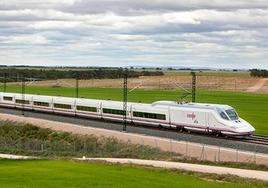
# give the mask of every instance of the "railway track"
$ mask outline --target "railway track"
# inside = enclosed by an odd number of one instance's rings
[[[260,135],[253,135],[245,137],[233,137],[221,135],[217,135],[217,136],[213,134],[204,132],[197,132],[181,131],[178,133],[184,134],[195,135],[209,137],[214,138],[212,137],[219,139],[225,140],[229,140],[239,142],[250,143],[255,144],[268,146],[268,136]],[[154,127],[148,127],[151,129],[158,129],[160,128]],[[164,129],[166,128],[160,130],[165,130],[170,131],[170,129]],[[141,126],[140,124],[139,126]],[[148,128],[147,126],[146,128]]]
[[[218,139],[235,141],[237,142],[241,142],[255,144],[268,146],[268,136],[258,135],[253,135],[245,137],[233,137],[221,135],[217,135],[205,132],[194,132],[185,130],[183,131],[177,131],[178,133],[187,135],[195,135],[208,137],[213,138],[213,137]],[[137,127],[142,127],[144,128],[157,130],[166,131],[175,131],[177,130],[173,130],[166,128],[151,127],[139,125],[133,125]],[[130,126],[134,126],[132,125],[127,125]]]
[[[204,136],[210,137],[214,137],[219,139],[235,141],[237,142],[241,142],[255,144],[268,146],[268,136],[258,135],[253,135],[245,137],[229,137],[229,136],[227,137],[223,135],[219,136],[216,136],[212,134],[206,133],[208,134],[205,134],[203,133]],[[191,133],[191,134],[202,135],[202,134],[195,133]]]
[[[254,135],[244,138],[244,141],[247,142],[257,144],[268,145],[268,136],[258,135]]]

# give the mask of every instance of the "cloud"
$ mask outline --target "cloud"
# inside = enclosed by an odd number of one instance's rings
[[[255,67],[268,68],[268,35],[268,5],[266,0],[239,0],[235,1],[227,0],[193,0],[189,1],[183,0],[101,0],[97,1],[89,0],[49,0],[45,1],[33,0],[5,0],[0,2],[0,45],[1,53],[0,64],[10,63],[15,64],[35,64],[47,62],[46,65],[77,65],[86,66],[103,65],[120,66],[129,65],[168,66],[172,65],[187,66],[194,66],[250,68]]]
[[[0,37],[0,39],[1,43],[8,44],[27,44],[25,45],[32,44],[46,44],[48,43],[47,39],[43,36],[39,35],[18,35],[20,36],[16,36]]]

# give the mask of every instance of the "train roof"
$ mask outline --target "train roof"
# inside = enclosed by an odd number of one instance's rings
[[[218,104],[202,103],[180,103],[173,101],[158,101],[153,103],[152,102],[152,106],[161,106],[174,107],[185,108],[189,108],[206,109],[215,109],[216,107],[225,109],[229,109],[232,108],[231,106],[227,105]]]

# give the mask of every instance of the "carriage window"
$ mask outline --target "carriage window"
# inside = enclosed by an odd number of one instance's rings
[[[103,108],[103,113],[112,114],[121,115],[125,115],[125,111],[121,110],[113,109]]]
[[[34,105],[37,106],[42,106],[49,107],[49,103],[45,102],[34,101]]]
[[[77,110],[84,111],[97,112],[97,108],[95,107],[81,106],[77,106],[77,108],[76,106]]]
[[[162,114],[149,113],[143,112],[133,112],[133,116],[138,117],[153,119],[166,120],[166,115]]]
[[[16,103],[21,104],[29,104],[31,103],[27,100],[16,99],[16,101],[15,99]]]
[[[8,101],[13,101],[13,97],[4,96],[3,99],[3,100]]]
[[[238,120],[238,116],[234,109],[228,109],[230,110],[226,110],[227,115],[228,115],[231,120]]]
[[[67,104],[64,104],[54,103],[54,107],[57,108],[68,109],[72,109],[72,106]]]

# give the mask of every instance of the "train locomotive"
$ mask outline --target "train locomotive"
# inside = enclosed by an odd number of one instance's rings
[[[151,104],[137,103],[128,103],[126,115],[128,123],[139,124],[146,126],[154,126],[179,130],[206,132],[218,135],[221,134],[228,136],[246,136],[254,134],[255,130],[253,126],[238,116],[237,112],[231,106],[218,104],[192,103],[179,103],[172,101],[158,101]],[[122,102],[107,100],[99,100],[79,98],[74,98],[54,96],[24,94],[8,93],[0,92],[0,106],[5,107],[22,109],[44,112],[92,118],[103,119],[110,121],[123,121],[123,115],[125,115]]]

